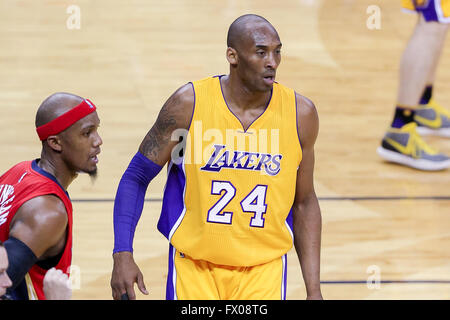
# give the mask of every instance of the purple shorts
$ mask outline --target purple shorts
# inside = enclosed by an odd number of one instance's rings
[[[416,12],[422,14],[426,22],[436,21],[442,23],[450,23],[450,0],[402,0],[402,6],[405,11],[412,12]]]

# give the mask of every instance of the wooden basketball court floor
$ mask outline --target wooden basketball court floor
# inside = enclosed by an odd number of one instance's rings
[[[0,172],[4,171],[17,162],[39,157],[40,145],[34,130],[34,118],[37,107],[45,97],[56,91],[72,92],[91,99],[97,104],[101,122],[100,132],[104,142],[100,158],[98,179],[93,185],[87,176],[81,175],[69,188],[74,207],[74,242],[73,251],[75,299],[111,299],[110,281],[113,243],[112,220],[113,201],[119,180],[166,98],[178,87],[189,81],[229,72],[225,56],[227,27],[240,14],[253,13],[263,15],[278,29],[283,45],[283,58],[277,74],[278,81],[295,89],[315,102],[320,118],[320,132],[316,148],[315,186],[322,210],[323,224],[321,272],[323,297],[327,299],[450,299],[450,171],[427,173],[383,162],[374,152],[392,117],[396,95],[398,63],[403,49],[416,21],[416,16],[400,12],[400,1],[384,0],[339,0],[217,1],[197,0],[135,1],[101,0],[53,1],[1,0],[0,5]],[[156,229],[165,177],[162,172],[149,186],[144,211],[135,236],[135,259],[143,272],[149,295],[138,294],[138,299],[164,299],[168,243]],[[450,40],[444,48],[435,86],[436,99],[450,108]],[[288,253],[288,299],[305,299],[305,290],[295,251]],[[378,6],[381,13],[381,30],[370,30],[366,24],[370,4]],[[74,3],[81,11],[80,29],[69,29],[66,22],[72,15],[66,11]],[[425,138],[445,153],[450,153],[450,139]]]

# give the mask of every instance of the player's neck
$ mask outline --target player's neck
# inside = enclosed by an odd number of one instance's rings
[[[224,97],[228,105],[234,108],[238,108],[242,110],[265,108],[267,106],[271,96],[271,91],[253,91],[248,88],[237,76],[232,76],[231,74],[221,78],[221,84],[223,92]]]
[[[72,181],[77,177],[77,173],[70,170],[64,162],[60,160],[50,156],[44,151],[42,151],[40,160],[37,165],[42,169],[51,174],[55,177],[61,186],[66,190],[67,190]]]

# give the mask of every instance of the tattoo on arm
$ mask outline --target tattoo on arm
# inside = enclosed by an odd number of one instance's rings
[[[186,94],[186,89],[191,89],[190,85],[188,88],[184,87],[181,88],[170,97],[163,106],[155,123],[143,140],[139,149],[141,153],[153,161],[163,162],[165,163],[170,157],[171,148],[168,148],[171,143],[171,137],[172,133],[175,129],[187,127],[191,114],[186,106],[187,100],[189,101],[189,98]],[[175,145],[178,142],[174,142]]]
[[[155,124],[147,134],[142,143],[140,149],[141,153],[150,158],[158,158],[160,152],[163,147],[167,145],[170,140],[171,133],[176,127],[177,122],[173,116],[169,112],[165,112],[164,107],[163,107],[159,115]]]

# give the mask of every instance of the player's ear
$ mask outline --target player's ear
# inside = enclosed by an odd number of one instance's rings
[[[238,56],[237,52],[234,48],[230,47],[228,47],[226,52],[226,56],[228,61],[231,65],[237,65],[238,61]]]
[[[60,137],[57,135],[50,135],[46,140],[47,143],[51,149],[57,152],[61,152],[62,150],[62,145]]]

